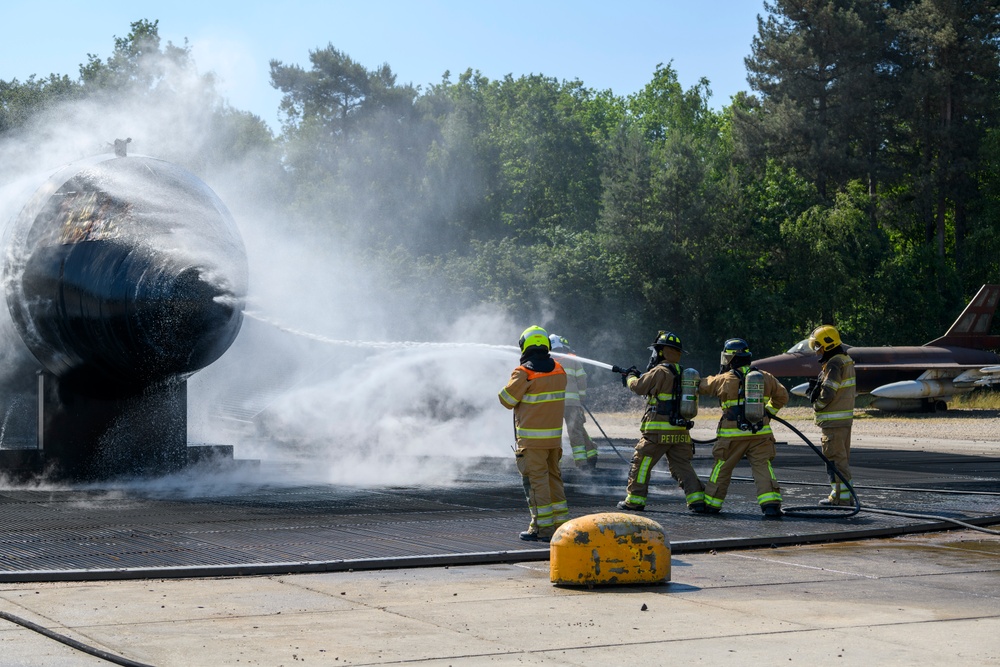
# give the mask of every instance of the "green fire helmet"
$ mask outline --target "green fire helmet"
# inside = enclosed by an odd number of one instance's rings
[[[529,347],[542,346],[547,349],[551,349],[551,344],[547,332],[542,328],[538,326],[531,326],[522,333],[519,340],[519,346],[522,353]]]

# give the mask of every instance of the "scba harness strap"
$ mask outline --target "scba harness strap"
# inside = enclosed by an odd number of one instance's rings
[[[750,431],[753,435],[765,428],[765,424],[763,419],[756,422],[749,421],[746,416],[746,378],[752,372],[760,370],[754,366],[735,368],[731,369],[739,381],[738,395],[736,402],[728,402],[724,407],[724,418],[735,422],[740,431]],[[762,395],[759,400],[764,400]]]
[[[649,402],[655,402],[655,413],[660,416],[668,417],[669,425],[687,429],[694,427],[694,422],[686,419],[681,415],[682,371],[678,363],[663,362],[659,365],[667,367],[673,375],[672,389],[670,394],[659,394]]]

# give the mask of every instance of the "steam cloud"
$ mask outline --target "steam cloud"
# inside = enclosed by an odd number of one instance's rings
[[[206,182],[231,209],[246,246],[250,272],[248,306],[260,319],[248,318],[237,341],[220,360],[189,380],[189,443],[233,444],[237,458],[255,458],[288,465],[265,465],[253,480],[236,473],[144,482],[147,488],[185,489],[185,494],[211,493],[243,483],[298,483],[304,479],[354,485],[446,484],[460,479],[463,469],[477,456],[509,456],[513,440],[510,413],[500,407],[496,397],[518,357],[512,341],[529,322],[514,322],[496,308],[456,312],[432,310],[411,295],[392,292],[377,267],[356,261],[359,249],[289,233],[282,223],[287,214],[268,207],[269,177],[252,158],[238,163],[204,158],[212,138],[211,98],[196,73],[179,70],[160,73],[178,95],[168,106],[154,94],[113,103],[77,102],[51,109],[25,129],[0,141],[0,184],[8,184],[0,199],[0,221],[7,226],[26,187],[23,174],[43,174],[81,157],[108,152],[114,138],[133,138],[128,151],[183,164]],[[30,357],[19,338],[1,321],[0,388],[8,418],[14,405],[33,410],[32,401],[22,402],[34,383]],[[383,345],[387,341],[399,341],[400,330],[437,345]],[[329,218],[328,211],[315,211],[317,223]],[[0,429],[0,446],[10,446],[4,431]],[[351,346],[329,341],[360,341]]]

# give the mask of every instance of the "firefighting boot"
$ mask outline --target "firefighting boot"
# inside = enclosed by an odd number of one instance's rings
[[[764,520],[778,520],[782,519],[782,515],[780,503],[766,503],[760,506],[762,511]]]
[[[641,512],[645,510],[645,505],[632,504],[625,500],[622,501],[618,502],[616,506],[618,509],[637,512]]]
[[[537,532],[529,531],[524,531],[519,534],[519,539],[526,541],[532,541],[549,542],[551,538],[547,536],[540,536]]]
[[[708,509],[706,504],[702,501],[695,501],[688,505],[688,510],[695,513],[707,513]]]

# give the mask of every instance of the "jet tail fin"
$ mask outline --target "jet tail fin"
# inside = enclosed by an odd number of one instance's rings
[[[978,349],[1000,349],[1000,335],[990,335],[990,329],[995,312],[1000,301],[1000,285],[987,285],[982,286],[979,291],[944,335],[926,344],[928,346],[951,346]]]

